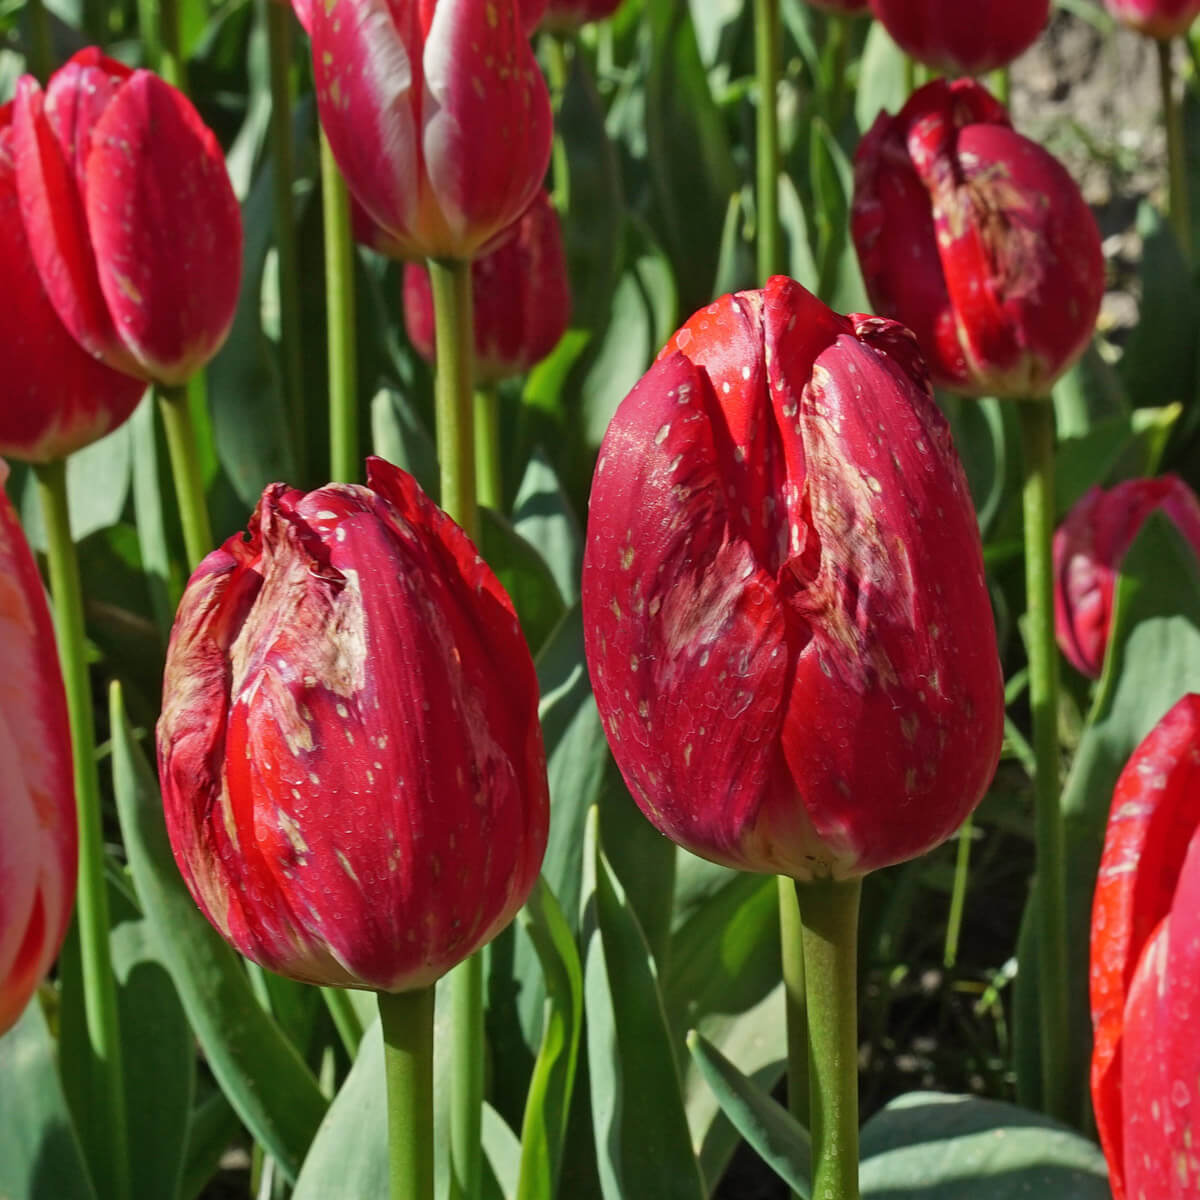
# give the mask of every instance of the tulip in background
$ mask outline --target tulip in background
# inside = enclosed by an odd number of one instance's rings
[[[930,0],[870,0],[872,11],[900,47],[913,58],[941,72],[977,75],[1007,65],[1030,47],[1047,25],[1051,0]]]
[[[56,958],[70,919],[75,891],[77,838],[72,761],[65,701],[53,631],[42,582],[15,513],[1,487],[8,470],[0,463],[0,754],[4,783],[0,798],[0,1035],[12,1026]]]
[[[1169,39],[1186,33],[1200,12],[1200,0],[1104,0],[1105,6],[1114,18],[1130,28],[1146,35],[1161,39]]]
[[[1055,157],[1013,130],[1004,108],[972,80],[936,80],[915,93],[895,117],[882,112],[856,151],[851,229],[871,303],[883,314],[902,322],[915,332],[936,383],[958,393],[1018,397],[1047,396],[1053,381],[1077,359],[1090,341],[1104,289],[1104,266],[1096,224],[1076,184]]]
[[[619,409],[604,440],[593,484],[582,592],[587,657],[596,698],[616,761],[642,811],[671,839],[716,863],[799,878],[852,877],[922,854],[952,834],[977,803],[995,770],[1004,725],[1001,677],[976,521],[961,468],[910,333],[888,320],[835,314],[792,280],[775,276],[763,291],[726,296],[688,320]]]
[[[621,0],[548,0],[541,23],[543,29],[556,33],[574,33],[584,24],[605,20],[612,16],[621,5]]]
[[[476,383],[489,384],[524,372],[547,356],[566,330],[571,307],[561,223],[547,193],[541,190],[523,216],[501,238],[498,246],[472,263],[475,369]],[[436,361],[433,298],[427,268],[409,263],[404,274],[404,312],[406,328],[414,348],[428,362]]]
[[[1055,535],[1054,548],[1056,634],[1060,650],[1078,671],[1092,678],[1100,677],[1109,638],[1117,578],[1123,558],[1150,514],[1159,511],[1171,520],[1200,557],[1200,501],[1184,481],[1172,475],[1160,478],[1127,480],[1107,490],[1094,486],[1075,505]]]
[[[306,982],[394,991],[425,987],[492,938],[511,920],[537,877],[547,838],[548,796],[532,661],[507,595],[464,534],[399,470],[376,458],[369,463],[368,488],[335,484],[306,495],[277,483],[266,490],[244,540],[240,533],[206,558],[188,585],[171,638],[158,734],[160,772],[170,842],[188,887],[210,921],[243,954],[271,970]]]
[[[1196,1195],[1200,1180],[1194,1132],[1200,1113],[1200,803],[1200,695],[1190,694],[1180,699],[1139,746],[1122,773],[1115,789],[1095,894],[1091,932],[1091,1010],[1095,1037],[1091,1071],[1091,1088],[1097,1127],[1108,1163],[1114,1200],[1179,1200]]]
[[[44,92],[30,75],[18,81],[13,116],[13,145],[20,209],[26,237],[45,291],[64,325],[88,352],[113,367],[141,379],[169,385],[182,384],[217,352],[229,330],[237,300],[241,268],[242,224],[220,147],[185,96],[151,72],[130,69],[92,48],[79,52],[52,76]]]

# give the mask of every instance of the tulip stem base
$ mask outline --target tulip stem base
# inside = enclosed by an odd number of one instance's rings
[[[823,1200],[859,1200],[858,1120],[857,931],[862,879],[845,881],[825,880],[796,884],[802,930],[809,1035],[811,1132],[813,1157],[812,1195]]]
[[[1055,415],[1049,398],[1023,400],[1019,406],[1024,460],[1023,505],[1024,509],[1030,706],[1033,732],[1039,950],[1037,984],[1039,997],[1042,1074],[1042,1108],[1051,1116],[1068,1120],[1067,1096],[1069,1088],[1063,1055],[1069,1043],[1068,961],[1062,815],[1060,809],[1058,722],[1059,661],[1054,629],[1054,582],[1052,549],[1055,515]]]
[[[1157,39],[1156,43],[1158,55],[1160,84],[1167,139],[1169,181],[1169,217],[1181,251],[1186,261],[1190,263],[1192,258],[1192,243],[1190,201],[1188,191],[1188,168],[1184,129],[1184,115],[1183,96],[1177,98],[1171,58],[1175,39]]]
[[[477,470],[477,497],[479,505],[490,508],[498,512],[503,510],[503,485],[500,446],[499,398],[495,386],[481,386],[474,393],[474,433]]]
[[[94,1179],[100,1195],[129,1200],[130,1186],[124,1083],[116,989],[110,954],[109,915],[92,698],[87,662],[82,589],[77,557],[70,530],[65,459],[35,466],[46,532],[49,573],[57,643],[67,703],[74,768],[79,857],[76,911],[81,950],[85,1019],[90,1060],[88,1066],[89,1119],[105,1126],[89,1137],[89,1145],[107,1147],[107,1162],[90,1164],[97,1176],[106,1169],[107,1177]]]
[[[157,391],[165,430],[190,571],[213,549],[213,540],[198,457],[196,439],[186,386],[158,386]]]
[[[807,1129],[809,1122],[809,1053],[802,929],[795,881],[785,876],[777,877],[782,969],[785,994],[786,1033],[788,1056],[788,1108],[793,1117]]]
[[[377,994],[383,1036],[388,1114],[390,1200],[432,1200],[434,1193],[434,1152],[433,1037],[435,987],[397,994]]]
[[[758,94],[756,163],[757,167],[757,266],[760,285],[765,285],[767,279],[781,270],[780,229],[778,206],[779,151],[777,98],[780,70],[781,49],[779,0],[755,0],[754,16],[756,73]]]

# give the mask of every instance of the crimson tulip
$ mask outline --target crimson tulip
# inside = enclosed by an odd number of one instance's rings
[[[511,920],[535,881],[547,842],[548,796],[534,668],[509,598],[465,534],[401,470],[375,458],[368,463],[368,487],[332,484],[307,495],[279,483],[267,488],[250,523],[248,541],[237,534],[202,562],[186,588],[169,647],[158,736],[159,764],[168,832],[182,875],[203,913],[240,952],[269,969],[305,982],[396,991],[425,987],[484,944]]]
[[[523,30],[515,0],[333,0],[311,7],[312,54],[321,121],[353,196],[405,257],[467,260],[521,215],[537,193],[549,160],[553,124],[548,92]]]
[[[76,886],[77,835],[72,758],[65,699],[52,626],[41,578],[12,506],[1,488],[8,471],[0,462],[0,763],[5,783],[0,802],[0,1035],[12,1026],[56,958],[71,916]]]
[[[959,393],[1018,397],[1043,396],[1089,344],[1104,290],[1104,264],[1096,224],[1074,181],[1054,156],[1013,130],[1004,108],[972,80],[937,80],[915,92],[896,117],[882,112],[856,151],[851,230],[871,303],[882,313],[906,324],[916,335],[936,383]]]
[[[4,348],[5,402],[0,408],[0,453],[34,462],[47,462],[64,456],[101,437],[129,417],[145,387],[143,382],[103,365],[80,346],[63,325],[45,292],[20,219],[13,149],[12,103],[0,108],[0,276],[5,280],[7,302],[0,311],[0,346]]]
[[[1113,17],[1128,27],[1146,35],[1161,39],[1168,39],[1186,34],[1200,11],[1200,0],[1104,0],[1106,7]]]
[[[498,246],[472,263],[475,369],[475,381],[487,384],[524,372],[547,356],[562,336],[569,320],[570,296],[561,224],[547,192],[541,190],[528,210],[502,238]],[[409,338],[417,352],[430,363],[435,362],[435,337],[433,300],[428,270],[422,265],[409,263],[404,274],[404,315]]]
[[[78,53],[52,76],[44,92],[31,75],[18,81],[13,112],[13,143],[17,187],[24,230],[42,284],[62,323],[87,351],[110,366],[143,380],[181,385],[220,348],[232,322],[240,281],[242,236],[240,214],[217,142],[185,96],[149,71],[133,71],[91,47]]]
[[[1178,701],[1137,748],[1115,786],[1092,912],[1090,988],[1094,1041],[1090,1084],[1097,1124],[1115,1199],[1179,1200],[1196,1195],[1200,1172],[1192,1133],[1200,1116],[1200,881],[1200,695],[1190,694]]]
[[[622,0],[548,0],[541,24],[543,29],[559,33],[573,33],[585,24],[605,20],[612,16],[621,5]]]
[[[1058,646],[1076,669],[1091,678],[1100,676],[1109,639],[1116,583],[1122,559],[1151,513],[1159,511],[1170,519],[1200,557],[1200,501],[1185,481],[1171,475],[1160,478],[1127,480],[1107,490],[1094,486],[1078,501],[1056,533],[1053,546],[1055,581],[1055,621]]]
[[[851,877],[921,854],[950,835],[978,802],[996,767],[1003,730],[1002,683],[976,520],[961,467],[910,333],[887,319],[835,314],[790,278],[773,277],[764,290],[725,296],[688,320],[619,408],[604,439],[593,483],[582,589],[586,653],[597,702],[617,764],[642,812],[673,841],[720,864],[808,879],[817,876]]]
[[[947,73],[977,75],[1007,65],[1031,46],[1047,24],[1051,0],[974,0],[970,4],[957,0],[870,0],[872,10],[896,43],[910,56],[931,67]]]

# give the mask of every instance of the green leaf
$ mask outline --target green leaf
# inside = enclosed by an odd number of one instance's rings
[[[0,1173],[0,1196],[36,1200],[96,1200],[56,1071],[55,1046],[36,998],[11,1030],[0,1037]]]
[[[513,527],[516,533],[534,546],[550,569],[564,603],[569,606],[577,602],[583,549],[582,530],[553,468],[540,451],[535,451],[528,464],[516,496],[513,511]]]
[[[1103,1155],[1094,1144],[1044,1115],[994,1100],[917,1091],[897,1098],[863,1126],[860,1144],[862,1200],[900,1200],[919,1195],[924,1200],[1009,1200],[1017,1197],[1043,1195],[1058,1200],[1112,1200]]]
[[[295,1049],[256,1001],[238,957],[200,914],[177,871],[168,841],[155,780],[126,722],[120,687],[114,684],[110,699],[114,788],[121,827],[138,896],[157,943],[159,959],[166,965],[214,1076],[250,1131],[278,1161],[287,1179],[294,1179],[326,1107],[314,1078]]]
[[[565,613],[565,606],[554,576],[539,551],[516,531],[507,519],[493,510],[485,508],[480,511],[481,538],[480,550],[511,598],[529,646],[535,651],[544,644]]]
[[[213,1090],[192,1112],[189,1123],[186,1153],[179,1193],[181,1200],[194,1200],[206,1186],[218,1167],[220,1159],[242,1126],[225,1096],[218,1090]]]
[[[1053,389],[1057,433],[1060,441],[1085,437],[1095,426],[1129,413],[1131,407],[1119,374],[1100,354],[1093,341],[1071,369],[1056,382]]]
[[[390,387],[382,387],[373,397],[370,409],[373,453],[414,476],[424,491],[436,501],[440,490],[439,467],[434,439],[405,395]]]
[[[595,1142],[604,1200],[702,1200],[706,1193],[693,1152],[683,1106],[678,1066],[658,987],[653,957],[637,920],[598,843],[599,816],[594,808],[589,816],[585,845],[581,933],[587,1013],[588,1059]]]
[[[718,1099],[722,1110],[754,1150],[803,1200],[811,1200],[811,1142],[807,1131],[753,1079],[745,1075],[697,1032],[691,1031],[687,1043],[693,1060]]]
[[[897,113],[908,98],[906,79],[906,57],[880,22],[871,21],[859,69],[859,84],[855,100],[855,114],[858,127],[864,133],[870,129],[881,112]]]

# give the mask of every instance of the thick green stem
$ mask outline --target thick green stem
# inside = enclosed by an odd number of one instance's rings
[[[378,1000],[384,1045],[388,1116],[389,1171],[391,1200],[432,1200],[434,1193],[433,1044],[434,986],[398,994],[378,993]]]
[[[555,33],[547,33],[543,35],[548,82],[555,119],[555,133],[551,161],[552,199],[557,210],[562,214],[570,210],[570,172],[566,144],[559,128],[559,120],[569,76],[567,36]]]
[[[29,46],[29,67],[40,83],[45,86],[53,69],[53,53],[49,19],[44,0],[28,0],[27,11]]]
[[[1173,40],[1164,39],[1158,41],[1159,76],[1167,138],[1169,181],[1169,217],[1181,250],[1187,261],[1191,262],[1192,250],[1191,219],[1188,190],[1188,169],[1184,130],[1183,96],[1177,97],[1171,59]]]
[[[325,249],[325,269],[330,411],[330,467],[332,481],[354,483],[359,475],[358,445],[357,371],[355,333],[354,251],[350,220],[349,193],[323,130],[320,136],[320,151]]]
[[[86,1029],[94,1072],[88,1120],[105,1123],[105,1134],[91,1140],[109,1147],[108,1162],[92,1164],[94,1170],[108,1170],[107,1178],[96,1180],[101,1196],[129,1200],[130,1188],[123,1067],[115,983],[111,962],[103,835],[91,689],[87,664],[82,589],[75,547],[71,535],[67,496],[65,459],[35,467],[46,532],[50,582],[59,655],[67,703],[74,766],[79,860],[76,906],[82,961]]]
[[[973,817],[969,814],[959,832],[958,838],[955,873],[944,944],[944,966],[949,970],[955,966],[965,904],[965,899],[969,875],[971,838],[973,829]]]
[[[179,508],[189,569],[193,569],[214,547],[186,386],[157,386]]]
[[[785,1007],[788,1060],[788,1082],[787,1091],[789,1112],[807,1129],[809,1123],[809,1054],[802,930],[795,882],[790,878],[781,875],[777,880],[780,927],[782,970],[785,993]]]
[[[302,480],[307,476],[307,437],[303,382],[303,367],[299,273],[294,218],[293,189],[293,149],[290,76],[292,15],[287,6],[275,0],[261,0],[268,41],[269,72],[272,103],[269,135],[273,176],[275,240],[277,254],[281,352],[292,441]]]
[[[755,55],[758,98],[756,163],[757,169],[757,266],[760,284],[782,269],[778,204],[779,148],[777,96],[780,71],[781,46],[779,0],[755,0],[754,20],[755,32]]]
[[[1054,457],[1055,453],[1054,408],[1048,397],[1022,401],[1019,405],[1024,457],[1024,506],[1029,666],[1029,690],[1036,769],[1034,783],[1039,911],[1039,961],[1037,966],[1043,1080],[1043,1107],[1048,1114],[1066,1120],[1068,1087],[1063,1055],[1069,1041],[1068,963],[1062,817],[1060,810],[1059,749],[1057,731],[1059,664],[1054,629],[1052,543],[1055,513]]]
[[[482,956],[475,953],[455,967],[450,976],[452,1011],[453,1046],[450,1118],[450,1195],[453,1200],[478,1200],[481,1192],[482,1167],[481,1136],[483,1093],[483,1047],[484,1041]]]
[[[810,1047],[811,1127],[813,1158],[812,1196],[825,1200],[858,1200],[857,926],[862,879],[847,881],[825,880],[796,884],[802,926]]]
[[[503,504],[503,485],[500,446],[499,413],[499,398],[494,384],[476,388],[474,399],[474,435],[477,472],[477,497],[479,505],[501,512]]]

